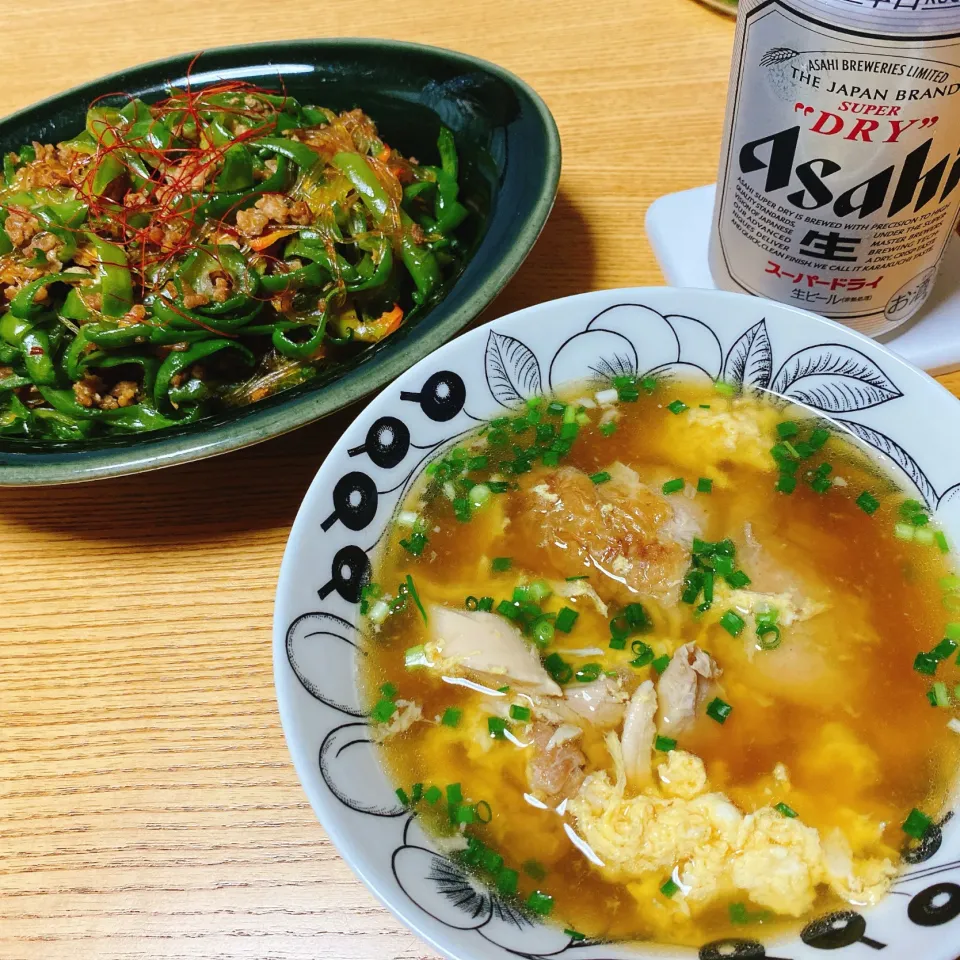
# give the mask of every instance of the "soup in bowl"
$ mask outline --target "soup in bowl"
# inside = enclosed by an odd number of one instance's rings
[[[960,742],[960,579],[954,573],[953,467],[936,444],[936,426],[955,416],[955,400],[881,347],[811,316],[753,299],[695,291],[639,290],[587,295],[534,308],[475,331],[415,367],[366,410],[317,477],[291,536],[278,594],[277,679],[284,724],[301,777],[333,839],[386,903],[450,956],[660,956],[665,948],[702,957],[786,955],[865,943],[906,946],[922,940],[948,957],[949,923],[960,911],[949,823]]]

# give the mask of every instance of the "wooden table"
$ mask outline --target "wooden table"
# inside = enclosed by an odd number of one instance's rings
[[[277,718],[271,667],[271,618],[276,577],[287,532],[308,482],[355,410],[242,453],[139,477],[56,489],[0,490],[0,561],[5,583],[0,610],[0,761],[0,957],[4,960],[203,958],[379,960],[433,960],[435,954],[383,909],[344,865],[313,816],[293,772]],[[335,1],[7,0],[3,12],[5,46],[0,115],[99,75],[143,61],[205,46],[287,37],[376,34],[452,47],[501,63],[534,85],[554,111],[564,143],[564,167],[556,209],[534,253],[492,308],[488,318],[543,300],[596,288],[662,282],[641,226],[647,204],[662,193],[710,182],[715,176],[733,23],[691,2],[650,3],[613,0],[428,0],[369,3]],[[960,374],[946,380],[959,393]]]

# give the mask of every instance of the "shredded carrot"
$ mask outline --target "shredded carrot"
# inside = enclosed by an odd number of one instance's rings
[[[382,324],[384,329],[380,333],[380,337],[385,337],[394,332],[401,324],[404,314],[403,310],[396,302],[392,310],[384,312],[374,323],[378,328]]]
[[[278,229],[262,236],[248,241],[250,248],[258,252],[267,248],[279,240],[298,232],[294,229]]]

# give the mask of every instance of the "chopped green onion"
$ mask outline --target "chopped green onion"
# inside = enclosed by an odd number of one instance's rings
[[[785,473],[782,473],[779,478],[776,484],[775,489],[779,492],[786,494],[792,494],[796,487],[796,478]]]
[[[703,590],[704,602],[708,610],[712,603],[714,594],[714,573],[710,570],[704,571]]]
[[[740,589],[747,586],[752,582],[750,578],[743,570],[736,570],[724,577],[728,584],[735,589]]]
[[[617,424],[613,421],[609,421],[600,426],[600,432],[605,437],[609,437],[617,430]]]
[[[586,939],[586,935],[570,928],[564,929],[564,934],[570,937],[572,941],[579,942]]]
[[[500,872],[503,867],[504,861],[502,856],[492,850],[487,848],[483,849],[480,862],[482,867],[490,873],[496,875]]]
[[[529,707],[525,707],[514,703],[510,708],[510,717],[514,720],[521,722],[526,722],[530,720],[531,715],[531,711]]]
[[[504,739],[506,730],[508,729],[508,725],[507,721],[500,717],[492,716],[488,718],[488,730],[491,737],[498,739]]]
[[[579,616],[579,612],[567,607],[563,607],[558,613],[554,625],[557,629],[567,634],[571,631]]]
[[[956,641],[960,641],[960,622],[951,622],[946,625],[944,632],[946,638]]]
[[[934,534],[934,540],[941,552],[945,554],[949,552],[949,545],[945,535],[942,531],[936,531]]]
[[[657,381],[655,377],[647,376],[641,380],[640,384],[644,390],[651,392],[657,388]]]
[[[497,557],[492,560],[491,566],[492,572],[504,572],[510,570],[512,566],[512,558],[508,557]]]
[[[424,798],[429,804],[434,804],[442,798],[442,792],[437,786],[431,786],[424,792]]]
[[[547,869],[538,861],[534,859],[526,860],[522,865],[522,870],[533,879],[540,881],[544,879],[547,875]]]
[[[418,532],[414,532],[409,538],[400,540],[400,546],[412,555],[416,557],[421,556],[424,548],[428,542],[428,538],[422,533]]]
[[[553,897],[539,891],[534,891],[528,897],[526,903],[530,910],[540,916],[547,916],[552,912],[554,903]]]
[[[529,599],[536,603],[540,603],[552,595],[552,591],[549,585],[543,580],[534,580],[528,587],[528,593]]]
[[[575,679],[582,683],[589,683],[595,681],[599,676],[602,671],[602,666],[598,663],[588,663],[580,667],[575,674]]]
[[[700,477],[697,482],[697,491],[700,493],[711,493],[713,488],[713,480],[710,478]]]
[[[958,642],[948,637],[946,637],[939,642],[935,648],[931,651],[931,655],[942,661],[952,656],[958,646]]]
[[[598,485],[607,482],[611,479],[611,475],[605,471],[600,471],[590,476],[590,480],[596,485]]]
[[[426,653],[424,644],[420,644],[406,649],[404,656],[404,660],[406,669],[414,669],[430,665]]]
[[[634,641],[630,648],[634,654],[634,659],[629,662],[631,666],[637,668],[642,668],[652,663],[654,659],[654,652],[651,647],[641,641]]]
[[[624,609],[623,613],[629,625],[637,632],[644,631],[652,627],[652,622],[643,605],[639,603],[628,603]]]
[[[417,591],[411,574],[406,574],[406,583],[407,589],[415,604],[425,624],[428,623],[428,616]]]
[[[799,427],[794,421],[785,421],[778,424],[776,428],[778,434],[781,439],[786,439],[795,436],[799,433]]]
[[[505,600],[501,600],[496,609],[497,613],[511,620],[515,620],[520,616],[521,610],[517,603]]]
[[[493,598],[489,596],[478,598],[477,603],[477,610],[487,612],[491,611],[493,608]]]
[[[552,401],[547,408],[547,412],[552,415],[562,415],[566,409],[566,405],[564,403],[557,401]]]
[[[734,903],[729,905],[728,910],[730,921],[734,924],[746,924],[750,922],[749,914],[744,903]]]
[[[398,692],[398,688],[391,682],[387,682],[380,686],[380,691],[383,696],[389,698],[395,698]]]
[[[410,799],[406,793],[402,788],[396,788],[395,793],[403,806],[409,806],[411,802]]]
[[[482,484],[477,484],[471,488],[468,494],[468,498],[471,505],[477,509],[483,506],[492,498],[492,492],[489,486]]]
[[[823,428],[816,428],[811,434],[808,443],[815,451],[820,449],[830,437],[829,431]]]
[[[688,409],[688,406],[680,400],[678,399],[670,403],[667,408],[672,414],[678,415]]]
[[[933,530],[928,526],[915,526],[914,541],[926,546],[933,545],[935,541],[935,535]]]
[[[544,666],[555,681],[560,684],[566,684],[572,679],[573,675],[572,667],[557,653],[553,653],[544,660]]]
[[[671,879],[669,879],[660,887],[660,891],[666,898],[672,898],[680,889],[679,885]]]
[[[950,705],[950,700],[946,685],[942,682],[937,682],[932,685],[933,701],[935,706],[942,707],[946,707]]]
[[[933,824],[932,819],[914,807],[902,825],[902,830],[916,840],[922,840]]]
[[[611,634],[614,638],[628,638],[631,633],[630,625],[625,615],[620,614],[609,621],[609,627]]]
[[[451,808],[451,821],[456,824],[469,824],[474,822],[475,818],[475,812],[473,806],[466,804],[459,804]]]
[[[720,724],[724,724],[732,711],[732,706],[719,698],[715,698],[708,706],[706,711],[707,715]]]
[[[497,874],[496,881],[498,892],[505,897],[511,897],[517,894],[519,876],[518,871],[503,867]]]
[[[879,500],[868,491],[863,491],[856,499],[857,506],[866,513],[871,516],[880,506]]]
[[[384,698],[378,701],[371,712],[371,718],[378,723],[386,723],[398,709],[396,703],[391,699]]]
[[[727,610],[720,618],[719,623],[731,636],[735,637],[739,636],[745,626],[745,622],[743,618],[733,610]]]
[[[549,620],[545,619],[538,619],[531,628],[531,635],[538,646],[545,647],[549,645],[554,638],[555,634],[555,626]]]
[[[577,575],[564,578],[566,582],[574,582],[589,579],[589,575],[583,574],[585,575]]]
[[[608,645],[610,649],[619,650],[624,650],[626,647],[628,638],[624,636],[612,637]]]
[[[914,539],[915,528],[911,524],[898,522],[894,525],[893,532],[895,538],[907,541]]]
[[[936,657],[928,653],[918,653],[915,658],[913,668],[916,672],[926,675],[935,675],[939,661]]]
[[[665,482],[662,486],[662,492],[666,495],[672,494],[683,490],[685,483],[683,478],[676,478]]]
[[[659,735],[657,735],[654,746],[656,751],[667,752],[673,751],[677,745],[676,739]]]
[[[453,728],[458,727],[462,714],[462,710],[454,707],[448,707],[445,711],[442,717],[441,723],[446,726]]]
[[[662,674],[666,669],[669,664],[671,659],[669,655],[662,655],[652,661],[651,666],[658,674]]]
[[[732,397],[736,395],[737,389],[735,385],[722,381],[717,381],[715,384],[715,391],[725,397]]]
[[[448,803],[459,803],[463,800],[461,784],[459,782],[448,784],[446,788],[446,795]]]
[[[510,691],[510,686],[508,685],[504,685],[497,688],[498,692],[502,693],[506,693]]]
[[[785,817],[793,819],[799,817],[796,811],[784,802],[780,802],[775,805],[774,809],[780,813]]]
[[[768,650],[776,649],[782,643],[780,629],[776,624],[770,623],[759,623],[758,621],[756,631],[759,645],[761,649]]]

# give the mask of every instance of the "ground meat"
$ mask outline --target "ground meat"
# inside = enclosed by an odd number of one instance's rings
[[[14,375],[14,372],[12,368],[8,366],[0,366],[0,381],[6,380]]]
[[[261,211],[254,209],[237,211],[236,219],[236,223],[239,233],[244,236],[250,238],[254,238],[260,236],[263,232],[269,221],[269,217]]]
[[[182,285],[184,290],[183,303],[184,307],[189,310],[198,307],[210,304],[210,298],[204,294],[198,293],[187,283],[183,281]]]
[[[73,160],[66,162],[61,158],[54,146],[34,142],[33,147],[36,154],[36,160],[22,167],[17,173],[16,185],[21,189],[29,190],[39,187],[53,187],[70,184],[72,180],[70,170]]]
[[[78,403],[85,408],[96,408],[109,410],[126,407],[136,403],[139,387],[135,381],[125,380],[117,382],[113,387],[108,389],[104,382],[99,376],[88,375],[80,381],[73,384],[73,390]]]
[[[146,317],[146,308],[141,304],[135,304],[125,315],[118,320],[118,326],[126,326],[141,323]]]
[[[23,248],[39,232],[40,226],[39,221],[31,215],[11,209],[4,225],[4,229],[12,244],[18,248]]]
[[[308,204],[302,200],[295,201],[289,210],[290,219],[295,223],[301,225],[310,225],[313,221],[313,214]]]
[[[223,271],[215,271],[211,273],[211,278],[214,283],[214,288],[211,295],[213,300],[218,303],[223,303],[229,298],[232,288],[232,282],[229,274]]]
[[[105,388],[103,381],[97,376],[88,375],[73,384],[73,390],[78,404],[86,408],[99,407]]]
[[[286,223],[290,215],[286,200],[284,196],[280,194],[266,194],[255,202],[255,208],[261,210],[269,219],[274,221],[281,225]]]

